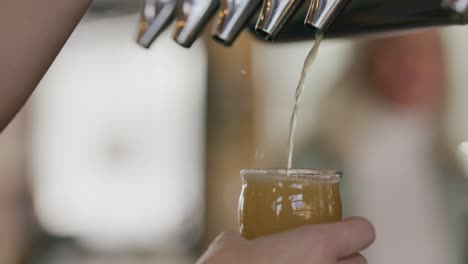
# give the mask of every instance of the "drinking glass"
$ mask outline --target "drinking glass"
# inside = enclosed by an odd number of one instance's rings
[[[273,169],[251,170],[241,170],[242,188],[239,204],[239,221],[241,234],[247,239],[252,239],[306,225],[336,222],[342,220],[342,209],[339,185],[342,177],[341,173],[337,171],[327,170],[297,169]]]

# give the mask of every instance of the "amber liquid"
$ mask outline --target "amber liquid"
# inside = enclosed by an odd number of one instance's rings
[[[322,40],[324,36],[324,34],[320,32],[317,32],[315,41],[313,46],[306,58],[301,72],[301,76],[298,84],[296,90],[295,97],[295,101],[292,115],[290,123],[290,126],[288,142],[288,149],[287,168],[290,169],[292,168],[292,163],[294,147],[294,142],[295,134],[297,123],[297,119],[301,101],[304,91],[305,81],[310,68],[315,60]]]
[[[339,182],[334,183],[323,181],[311,181],[303,178],[291,176],[278,178],[267,175],[263,177],[253,176],[246,175],[244,179],[239,207],[240,227],[241,234],[248,239],[254,239],[263,236],[310,224],[320,224],[341,221],[342,217],[342,213],[341,200],[339,188]]]

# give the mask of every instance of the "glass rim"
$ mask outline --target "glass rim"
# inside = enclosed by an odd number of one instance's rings
[[[289,179],[291,178],[304,180],[309,181],[328,181],[337,182],[342,181],[343,173],[339,171],[326,169],[243,169],[240,173],[242,178],[245,179],[246,176],[261,177],[271,177],[274,179]]]

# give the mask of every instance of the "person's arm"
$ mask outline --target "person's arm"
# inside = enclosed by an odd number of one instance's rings
[[[0,0],[0,133],[21,108],[34,90],[90,5],[93,0]]]
[[[367,220],[359,218],[352,218],[339,223],[303,227],[287,232],[265,237],[250,241],[246,240],[236,233],[226,233],[218,237],[209,248],[207,252],[201,257],[197,264],[235,264],[239,263],[248,264],[286,264],[290,263],[301,264],[366,264],[366,259],[358,253],[368,247],[375,239],[375,231],[373,227]]]

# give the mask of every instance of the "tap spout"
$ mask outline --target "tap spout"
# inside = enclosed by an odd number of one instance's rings
[[[313,30],[317,30],[323,32],[327,30],[335,19],[348,4],[349,0],[312,0],[304,23],[307,28]]]
[[[218,13],[217,18],[212,30],[212,38],[223,45],[230,46],[235,40],[244,27],[248,24],[251,18],[261,3],[261,0],[221,0],[221,8]]]
[[[303,2],[302,0],[264,0],[260,13],[260,15],[255,28],[256,33],[261,37],[266,40],[274,40],[294,14]]]
[[[210,19],[215,13],[219,6],[219,0],[181,0],[176,12],[176,29],[173,37],[176,42],[182,46],[188,48],[195,42]]]
[[[145,48],[149,48],[160,33],[172,22],[177,4],[177,0],[145,0],[142,12],[140,24],[140,28],[138,36],[138,44]]]

